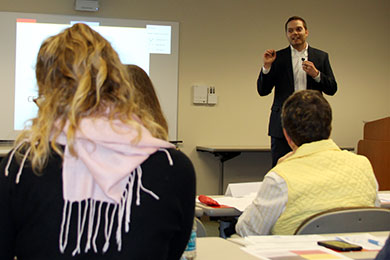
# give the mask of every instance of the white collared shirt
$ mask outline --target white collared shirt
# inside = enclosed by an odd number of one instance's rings
[[[305,90],[307,85],[307,81],[306,74],[302,67],[303,60],[307,61],[308,59],[308,44],[306,44],[306,46],[304,50],[300,51],[297,50],[290,45],[291,51],[292,64],[294,81],[294,91]]]
[[[237,233],[242,237],[252,235],[266,235],[270,234],[272,228],[284,210],[288,200],[288,192],[287,185],[283,178],[274,172],[269,172],[265,177],[261,186],[254,200],[245,210],[239,218],[235,228]]]

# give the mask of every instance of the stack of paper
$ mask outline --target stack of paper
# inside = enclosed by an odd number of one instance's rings
[[[313,259],[329,260],[344,259],[351,259],[343,255],[334,251],[318,245],[317,242],[324,240],[340,240],[362,246],[364,250],[380,250],[383,246],[387,237],[378,237],[365,233],[363,234],[352,234],[345,236],[331,236],[311,235],[289,236],[280,236],[276,235],[270,236],[251,236],[243,238],[229,239],[230,241],[244,246],[241,249],[248,253],[257,257],[260,259],[268,260]]]
[[[378,196],[382,204],[383,203],[390,203],[390,193],[379,193]]]
[[[335,237],[330,238],[318,235],[292,236],[278,236],[250,236],[246,238],[248,244],[242,250],[261,259],[271,260],[304,259],[338,260],[345,259],[351,259],[338,253],[323,247],[317,245],[317,241],[332,239]]]
[[[236,197],[236,198],[240,197],[244,197],[248,195],[253,193],[257,193],[261,186],[262,182],[245,182],[241,183],[232,183],[228,184],[227,191],[226,189],[225,196]]]
[[[244,211],[247,206],[249,206],[255,197],[262,183],[263,182],[246,182],[244,183],[233,183],[229,184],[225,194],[225,196],[217,196],[212,198],[220,204],[235,208],[240,211]]]
[[[317,247],[315,248],[305,248],[297,250],[298,249],[290,249],[292,250],[286,249],[264,249],[260,250],[253,248],[243,248],[244,251],[261,259],[266,260],[319,260],[317,259],[326,260],[333,260],[352,259],[329,249],[322,247]]]
[[[220,197],[215,197],[214,200],[216,200],[219,204],[224,205],[231,207],[233,207],[242,212],[246,209],[245,208],[251,204],[256,195],[256,193],[252,193],[244,197],[237,198],[233,197],[226,197],[228,196]]]

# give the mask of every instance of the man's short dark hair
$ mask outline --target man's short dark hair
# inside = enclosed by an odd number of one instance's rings
[[[287,33],[287,26],[289,22],[294,20],[298,20],[302,21],[303,25],[305,29],[306,30],[307,30],[307,26],[306,21],[301,17],[297,16],[293,16],[289,18],[285,24],[285,30]]]
[[[301,146],[302,144],[327,139],[329,138],[331,131],[332,113],[330,105],[320,92],[315,90],[304,90],[293,93],[283,104],[281,118],[282,116],[282,125],[288,135],[297,146]]]

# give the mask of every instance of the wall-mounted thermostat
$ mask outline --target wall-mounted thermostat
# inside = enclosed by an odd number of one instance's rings
[[[196,104],[207,104],[208,90],[208,86],[193,85],[193,103]]]

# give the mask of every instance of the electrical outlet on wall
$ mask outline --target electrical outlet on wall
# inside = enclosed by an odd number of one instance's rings
[[[207,103],[213,105],[217,104],[217,96],[215,90],[215,86],[210,86],[208,89],[208,96]]]

